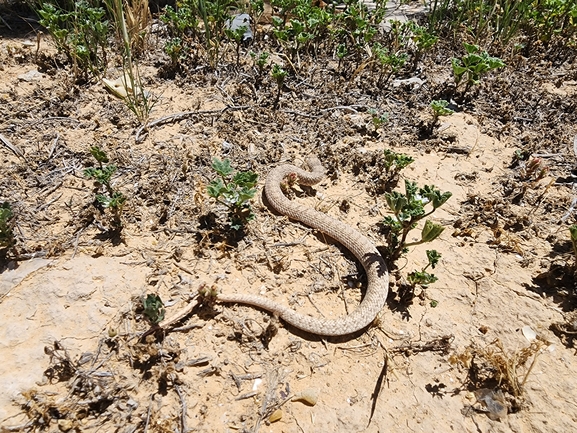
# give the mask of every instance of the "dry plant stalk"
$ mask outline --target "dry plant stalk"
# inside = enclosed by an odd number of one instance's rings
[[[148,28],[151,21],[151,15],[148,0],[127,0],[125,3],[125,18],[131,47],[137,56],[145,51],[147,46],[148,36]]]
[[[485,382],[496,381],[499,387],[517,398],[522,396],[525,384],[534,366],[542,348],[549,344],[539,339],[532,341],[529,346],[513,352],[507,352],[500,340],[496,339],[486,347],[481,348],[470,346],[462,353],[449,356],[450,364],[461,364],[469,370],[469,379],[475,387],[481,388]],[[526,366],[531,359],[530,366]]]

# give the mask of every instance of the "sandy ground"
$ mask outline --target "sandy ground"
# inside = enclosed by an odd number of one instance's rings
[[[0,131],[26,155],[49,153],[56,133],[61,138],[54,155],[64,161],[60,187],[37,194],[47,224],[20,229],[46,256],[7,262],[0,274],[0,383],[0,426],[24,426],[30,418],[52,420],[46,431],[163,431],[358,432],[570,432],[576,430],[577,358],[565,335],[553,332],[554,325],[566,323],[568,315],[561,294],[543,289],[534,280],[556,256],[552,251],[567,228],[557,222],[571,202],[571,190],[550,175],[526,188],[526,201],[504,208],[497,205],[515,171],[509,166],[516,150],[510,139],[499,140],[487,134],[474,115],[459,113],[441,119],[441,146],[416,146],[384,131],[375,135],[346,134],[329,149],[299,133],[291,121],[271,121],[269,130],[247,120],[242,140],[226,132],[208,118],[162,126],[150,132],[143,143],[134,143],[134,126],[109,119],[120,104],[97,83],[82,90],[86,96],[70,105],[62,102],[62,116],[72,116],[77,122],[46,122],[42,128],[15,131],[4,117]],[[402,273],[425,265],[425,249],[434,248],[443,255],[434,273],[439,279],[401,308],[395,302],[395,292],[371,328],[349,337],[323,339],[277,323],[278,333],[268,340],[262,332],[276,321],[265,312],[247,306],[225,305],[198,308],[182,324],[188,328],[141,340],[136,337],[149,328],[138,307],[141,298],[155,292],[164,300],[167,318],[188,303],[202,283],[216,284],[220,291],[262,294],[308,314],[335,317],[356,306],[362,295],[362,268],[338,243],[269,210],[261,195],[266,170],[283,161],[301,164],[307,154],[318,153],[325,164],[336,163],[327,180],[295,198],[357,228],[380,246],[383,240],[377,225],[388,212],[383,195],[369,194],[371,180],[353,174],[337,156],[354,161],[393,145],[395,150],[416,158],[401,177],[435,186],[454,195],[433,217],[447,228],[432,245],[415,247],[399,264]],[[256,216],[237,245],[208,238],[195,219],[213,206],[205,193],[206,172],[193,172],[178,188],[162,184],[162,175],[193,165],[207,152],[218,156],[230,138],[261,176],[254,206]],[[81,175],[89,145],[104,143],[121,165],[123,173],[140,170],[138,179],[127,173],[121,187],[142,204],[147,202],[138,192],[157,183],[169,202],[185,201],[168,211],[168,223],[159,225],[160,207],[134,205],[129,212],[120,245],[101,238],[94,224],[72,232],[68,228],[81,223],[66,210],[91,202],[91,186]],[[18,77],[36,68],[29,61],[6,63],[0,79],[0,97],[11,110],[20,99],[26,107],[36,97],[46,102],[65,86],[58,78],[43,74],[29,81]],[[152,117],[186,110],[222,108],[226,99],[217,88],[197,83],[181,86],[165,80],[154,89],[164,96]],[[15,176],[24,162],[5,147],[0,147],[4,176]],[[486,392],[505,391],[500,403],[507,408],[498,419],[487,415]],[[370,117],[337,108],[330,114],[353,129]],[[507,360],[510,373],[522,383],[522,395],[513,396],[499,370]],[[504,227],[515,217],[531,228],[523,233]],[[229,115],[235,126],[246,120],[242,111]],[[149,160],[137,169],[128,164],[143,155]],[[281,408],[281,420],[269,423],[272,411]],[[296,397],[304,393],[315,400],[313,406]],[[572,92],[571,83],[548,90]],[[499,222],[492,230],[485,222],[490,216]],[[18,41],[2,41],[3,52]],[[571,261],[566,244],[561,257]]]

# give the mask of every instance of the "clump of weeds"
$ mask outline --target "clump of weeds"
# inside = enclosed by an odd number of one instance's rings
[[[385,112],[381,112],[377,110],[373,109],[369,109],[368,112],[371,116],[371,120],[374,128],[374,134],[372,135],[378,135],[378,132],[381,127],[389,121],[389,117],[387,113]]]
[[[473,391],[477,401],[481,406],[480,411],[485,412],[492,420],[504,419],[508,413],[513,413],[525,408],[525,385],[529,376],[536,364],[539,355],[550,343],[537,336],[530,339],[529,346],[514,351],[506,350],[502,342],[498,338],[483,348],[473,343],[462,352],[452,354],[449,358],[450,364],[467,369],[466,387]],[[476,410],[475,406],[468,409]]]
[[[139,67],[134,55],[134,48],[140,49],[145,39],[139,37],[140,32],[135,32],[135,29],[146,27],[148,16],[148,4],[145,8],[142,4],[138,9],[140,11],[139,18],[136,18],[134,9],[129,6],[125,10],[125,5],[122,0],[107,0],[106,4],[114,20],[114,22],[120,42],[123,62],[123,75],[121,79],[124,88],[122,94],[115,91],[114,86],[110,86],[107,80],[103,80],[105,84],[112,92],[121,97],[127,106],[135,115],[141,124],[145,124],[155,104],[156,100],[144,87],[140,72]],[[138,7],[137,2],[134,2],[133,7]],[[132,22],[132,26],[128,25]]]
[[[106,69],[107,65],[107,57],[106,52],[108,45],[108,23],[105,10],[101,7],[97,7],[85,0],[77,2],[70,2],[70,11],[50,2],[32,2],[32,6],[40,17],[39,23],[48,30],[58,50],[66,56],[73,69],[74,76],[79,80],[87,80],[91,77],[100,78]]]
[[[258,180],[258,174],[251,171],[234,171],[228,159],[222,160],[214,158],[212,168],[216,173],[219,176],[207,186],[207,193],[219,203],[225,206],[228,210],[230,229],[237,231],[243,229],[245,225],[255,217],[250,204],[250,200],[254,197],[256,191],[255,187]]]
[[[112,228],[111,233],[119,234],[123,227],[121,217],[126,197],[112,185],[112,177],[117,170],[116,164],[108,164],[109,159],[105,152],[96,146],[90,148],[90,152],[99,166],[85,169],[84,174],[86,177],[95,181],[95,198],[97,203],[104,209],[109,209],[112,214],[112,218],[111,222]]]

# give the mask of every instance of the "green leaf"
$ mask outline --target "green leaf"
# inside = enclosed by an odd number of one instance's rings
[[[256,192],[256,189],[249,189],[243,188],[239,193],[237,202],[244,202],[249,200],[253,198]]]
[[[207,192],[210,196],[214,198],[218,198],[228,190],[228,189],[223,182],[222,179],[219,178],[214,180],[207,186]]]
[[[426,287],[427,286],[437,281],[438,279],[434,274],[430,274],[425,271],[414,271],[406,277],[410,284],[414,286],[418,284]]]
[[[402,226],[400,222],[396,219],[390,216],[386,216],[383,220],[382,224],[387,226],[390,227],[391,231],[395,233],[400,233],[402,229]]]
[[[424,225],[422,230],[421,237],[422,242],[430,242],[437,238],[444,230],[443,226],[435,223],[430,220],[427,220]]]
[[[405,180],[405,186],[406,196],[409,200],[410,201],[414,200],[415,197],[418,190],[418,187],[416,182],[412,182],[408,180]]]
[[[157,324],[163,320],[165,316],[165,311],[163,303],[161,299],[158,295],[152,294],[148,294],[146,298],[143,300],[144,314],[153,324]]]
[[[435,100],[431,101],[430,106],[432,109],[435,116],[446,116],[451,114],[455,112],[451,109],[447,108],[449,102],[445,100]]]
[[[403,194],[396,191],[392,191],[391,193],[386,193],[385,196],[388,205],[395,215],[398,215],[404,208],[408,202],[407,198]]]
[[[97,162],[101,163],[108,163],[109,159],[106,154],[103,150],[96,146],[94,146],[90,148],[90,152]]]
[[[472,44],[469,44],[465,42],[463,44],[468,54],[469,53],[475,53],[479,51],[480,49],[480,47],[476,45]]]
[[[452,68],[455,75],[459,77],[463,75],[467,70],[467,68],[463,66],[461,66],[461,60],[456,58],[452,58],[451,63],[452,61]]]
[[[102,184],[109,184],[110,181],[113,174],[116,172],[117,168],[115,165],[111,164],[112,165],[105,166],[101,168],[88,168],[84,170],[84,174],[88,179],[93,179]]]
[[[236,172],[232,180],[233,183],[240,187],[252,188],[257,185],[258,178],[258,174],[251,171],[245,172]]]
[[[222,160],[217,159],[219,158],[214,158],[212,164],[212,168],[221,176],[225,178],[229,176],[232,172],[233,170],[228,159]]]
[[[493,57],[490,57],[488,60],[488,64],[490,68],[490,69],[494,69],[499,68],[506,66],[506,65],[501,59]]]
[[[435,250],[426,250],[426,254],[428,259],[429,265],[434,269],[441,257],[441,254],[439,253]]]
[[[443,205],[453,194],[450,192],[441,193],[441,191],[435,188],[434,185],[426,185],[419,190],[419,194],[427,199],[427,202],[432,204],[434,209],[435,209]]]

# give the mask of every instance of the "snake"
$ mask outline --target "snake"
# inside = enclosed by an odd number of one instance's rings
[[[216,300],[225,303],[234,303],[250,305],[266,310],[294,327],[309,333],[324,336],[343,336],[355,333],[368,327],[384,307],[389,289],[389,273],[384,260],[375,245],[366,237],[350,226],[326,214],[289,199],[283,192],[283,183],[287,177],[294,179],[301,185],[310,186],[317,184],[325,178],[325,169],[317,156],[311,156],[306,159],[310,172],[291,164],[282,164],[270,170],[266,178],[264,190],[266,198],[271,207],[279,213],[321,232],[337,241],[351,252],[363,266],[367,276],[367,290],[362,300],[356,309],[346,315],[331,319],[309,316],[298,312],[266,297],[243,293],[218,293]]]

